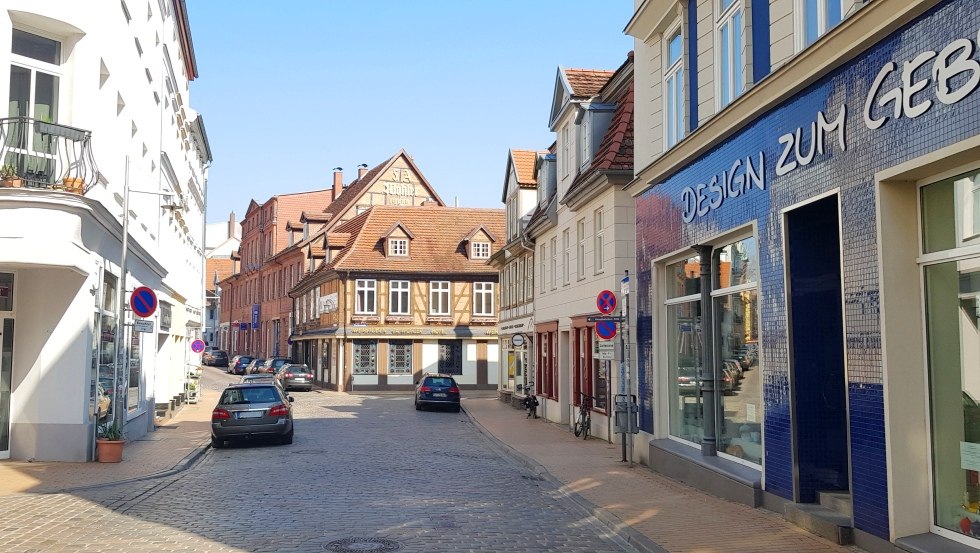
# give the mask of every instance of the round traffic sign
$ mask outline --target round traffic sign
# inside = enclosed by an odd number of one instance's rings
[[[130,306],[134,314],[140,317],[145,318],[152,316],[155,312],[158,306],[158,302],[157,297],[153,289],[145,286],[137,287],[131,294],[130,299]]]
[[[191,350],[195,353],[199,353],[203,352],[206,346],[204,340],[197,339],[192,342],[191,346]]]
[[[608,290],[603,290],[597,295],[596,304],[599,311],[603,314],[609,314],[613,312],[617,305],[617,299],[614,293]]]
[[[595,333],[601,338],[607,340],[613,339],[616,335],[617,331],[615,322],[611,321],[597,321],[595,325]]]
[[[516,334],[511,337],[511,342],[514,347],[520,347],[524,345],[526,340],[524,334]]]

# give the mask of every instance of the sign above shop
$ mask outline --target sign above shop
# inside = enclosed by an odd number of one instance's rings
[[[522,347],[526,342],[526,337],[522,334],[516,334],[511,337],[511,342],[512,346],[517,347]]]

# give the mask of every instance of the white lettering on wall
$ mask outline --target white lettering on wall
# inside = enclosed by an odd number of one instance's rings
[[[681,196],[683,205],[682,218],[684,222],[691,222],[694,218],[703,216],[713,210],[720,208],[727,198],[736,198],[748,192],[754,187],[765,191],[764,169],[765,165],[764,153],[759,151],[757,164],[751,157],[745,157],[743,170],[743,160],[737,159],[728,171],[723,171],[720,176],[713,176],[707,184],[698,184],[692,187],[683,188]]]

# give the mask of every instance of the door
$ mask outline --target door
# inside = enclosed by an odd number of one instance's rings
[[[0,459],[10,458],[10,410],[14,332],[13,302],[14,282],[14,275],[10,273],[0,273]]]
[[[831,196],[790,211],[785,216],[786,231],[791,370],[794,442],[795,501],[806,503],[816,501],[818,491],[849,490],[849,468],[846,381],[844,359],[843,324],[839,224],[837,196]]]

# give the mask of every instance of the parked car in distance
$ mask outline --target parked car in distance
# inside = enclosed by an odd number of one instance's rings
[[[288,358],[278,357],[272,357],[274,358],[264,359],[256,368],[256,372],[259,373],[275,374],[282,366],[290,363],[292,361]]]
[[[111,404],[111,398],[103,384],[100,382],[96,384],[97,388],[96,395],[97,400],[96,405],[97,412],[96,414],[98,419],[103,419],[108,415]]]
[[[443,374],[426,373],[416,384],[415,395],[415,410],[421,410],[427,406],[441,405],[450,407],[455,412],[460,412],[460,391],[456,382],[452,376]]]
[[[203,365],[209,365],[211,361],[211,356],[213,352],[216,348],[213,346],[206,346],[203,352],[202,351],[202,356],[201,361]]]
[[[210,365],[217,367],[227,367],[229,363],[229,359],[227,353],[221,350],[215,350],[211,355],[211,360]]]
[[[277,379],[285,390],[297,388],[309,391],[313,389],[314,376],[309,368],[306,364],[284,364],[275,375]]]
[[[211,424],[211,446],[219,449],[228,441],[268,438],[276,439],[282,444],[292,444],[294,432],[291,400],[279,386],[268,383],[233,384],[225,389],[212,413]]]
[[[246,367],[255,359],[249,356],[241,355],[242,356],[237,356],[229,371],[230,372],[237,375],[241,375],[246,374]]]
[[[261,358],[253,358],[247,365],[245,369],[245,374],[256,374],[258,371],[258,367],[266,360]]]
[[[253,374],[249,375],[248,374],[242,376],[239,382],[240,384],[253,383],[273,383],[282,388],[281,382],[272,375],[266,374]]]

